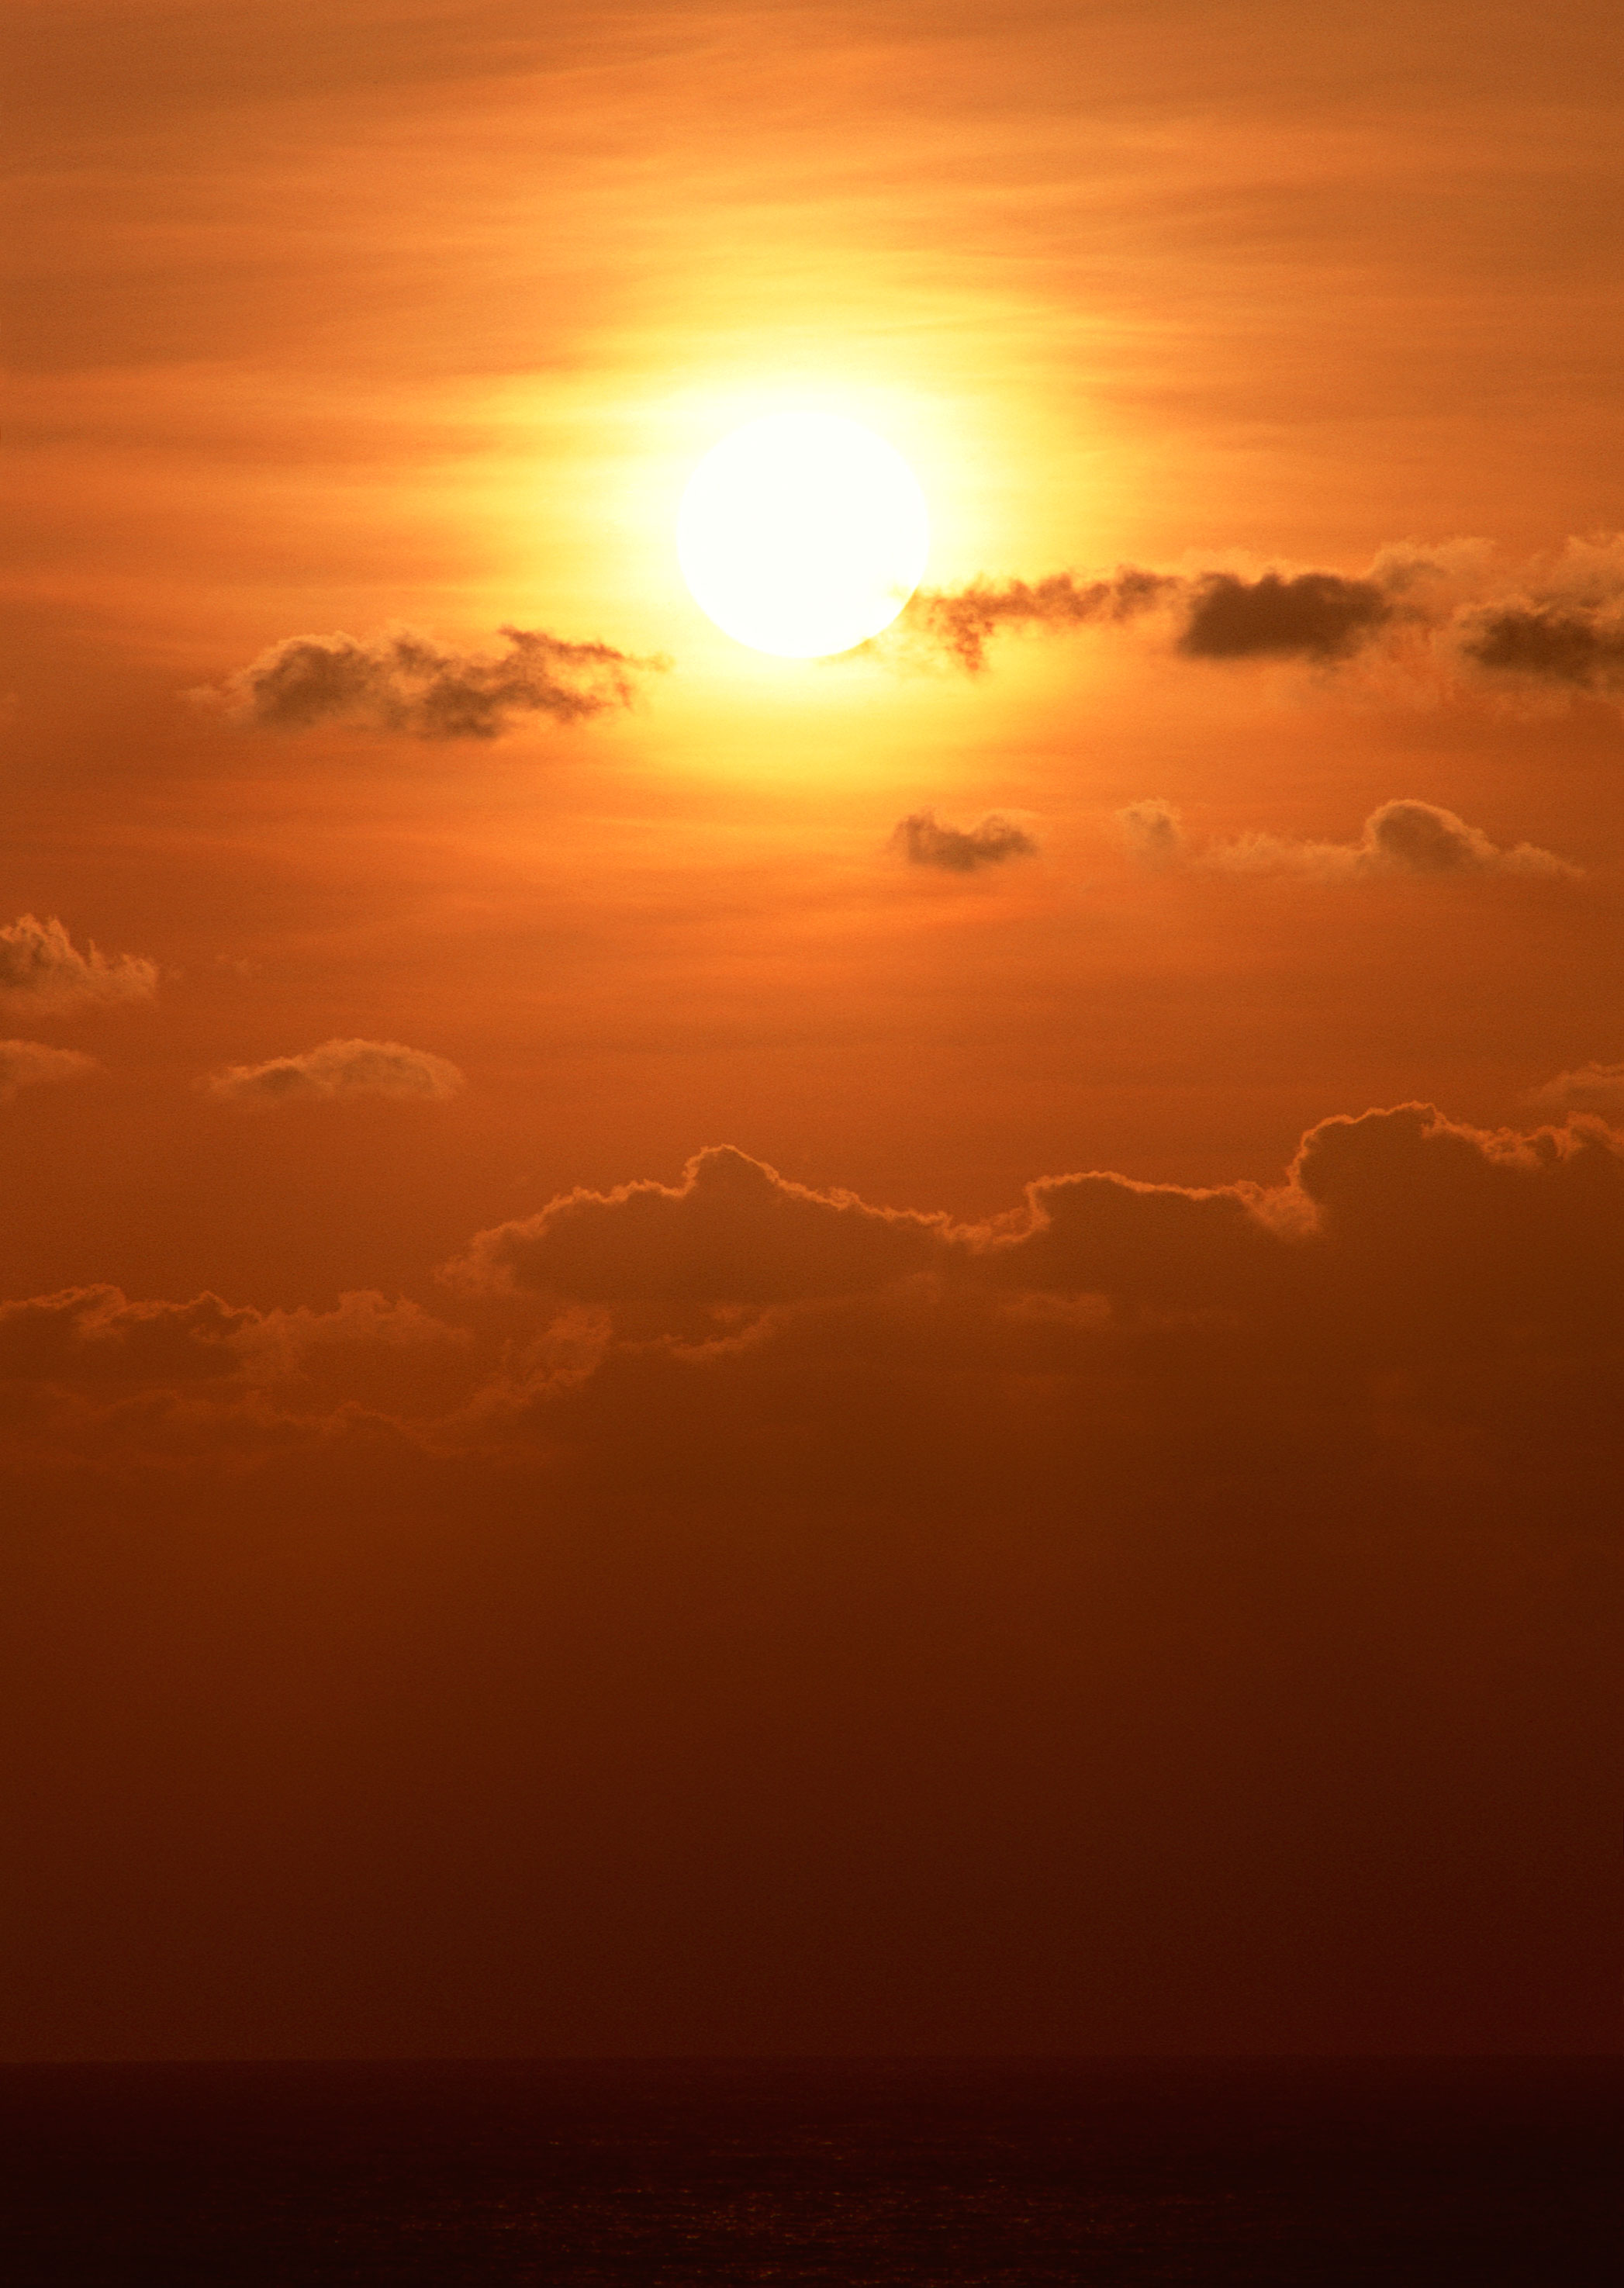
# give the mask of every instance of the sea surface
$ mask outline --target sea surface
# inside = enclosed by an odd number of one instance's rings
[[[1503,2061],[199,2064],[0,2067],[1,2275],[6,2288],[305,2288],[652,2284],[841,2284],[841,2288],[1035,2288],[1038,2284],[1258,2284],[1287,2288],[1509,2284],[1576,2288],[1620,2279],[1618,2069],[1606,2062]]]

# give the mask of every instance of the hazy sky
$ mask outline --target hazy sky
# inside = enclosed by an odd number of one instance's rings
[[[481,0],[25,0],[13,11],[14,267],[0,951],[0,1430],[7,1493],[4,2051],[23,2056],[596,2051],[1596,2048],[1612,2040],[1624,1092],[1620,890],[1624,861],[1624,30],[1604,0],[1377,0],[1344,20],[1277,0],[554,8]],[[862,654],[796,663],[735,645],[686,596],[672,533],[690,470],[733,426],[788,406],[855,417],[903,451],[931,502],[928,589]]]

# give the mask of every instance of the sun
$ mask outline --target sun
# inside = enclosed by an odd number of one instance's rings
[[[920,485],[902,456],[883,438],[842,416],[806,411],[777,413],[755,420],[722,440],[699,464],[684,495],[677,524],[682,573],[697,603],[724,632],[757,650],[788,658],[812,658],[843,652],[880,632],[899,614],[923,575],[929,547],[929,513]]]

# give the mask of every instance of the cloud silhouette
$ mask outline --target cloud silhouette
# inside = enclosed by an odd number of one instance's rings
[[[1624,538],[1570,542],[1560,558],[1530,566],[1517,580],[1497,576],[1484,544],[1449,541],[1430,551],[1414,542],[1384,546],[1361,576],[1320,568],[1245,574],[1224,568],[1164,572],[1130,565],[1094,579],[1066,571],[1032,580],[978,577],[961,587],[918,590],[891,628],[857,651],[902,664],[914,658],[946,660],[973,674],[986,670],[992,640],[1003,629],[1055,631],[1089,625],[1123,627],[1153,613],[1165,621],[1175,653],[1192,661],[1300,660],[1322,667],[1343,665],[1391,638],[1407,670],[1435,695],[1440,671],[1467,665],[1474,673],[1602,693],[1624,690]]]
[[[465,1293],[540,1290],[577,1302],[668,1301],[673,1304],[762,1303],[864,1291],[938,1265],[949,1226],[946,1217],[871,1207],[845,1192],[822,1193],[795,1183],[734,1148],[717,1145],[693,1156],[674,1188],[650,1181],[632,1182],[606,1194],[580,1189],[554,1200],[538,1214],[480,1233],[446,1274],[452,1285]]]
[[[1464,610],[1457,622],[1462,651],[1480,667],[1581,689],[1604,691],[1624,687],[1624,612],[1618,600],[1590,607],[1557,600],[1507,606],[1486,605]]]
[[[1038,844],[1025,830],[1001,814],[989,814],[973,827],[963,830],[941,822],[929,809],[910,814],[899,822],[891,838],[892,846],[901,851],[910,863],[955,872],[968,872],[1017,857],[1037,855]]]
[[[227,1100],[265,1102],[306,1100],[328,1100],[368,1096],[420,1100],[448,1099],[463,1085],[463,1076],[455,1065],[434,1054],[394,1043],[335,1038],[299,1054],[274,1058],[258,1065],[226,1067],[208,1077],[209,1093]]]
[[[78,1052],[57,1048],[28,1040],[0,1040],[0,1103],[11,1102],[24,1088],[82,1077],[99,1069],[95,1059]]]
[[[505,651],[493,655],[451,651],[410,629],[396,629],[364,642],[344,633],[296,637],[273,646],[225,683],[194,695],[223,706],[234,720],[255,728],[297,732],[327,722],[345,722],[433,741],[496,738],[527,716],[573,724],[632,703],[638,677],[666,666],[662,660],[634,657],[599,642],[570,643],[546,632],[504,626]]]
[[[149,999],[156,990],[159,972],[154,963],[135,956],[105,957],[91,942],[83,953],[74,946],[63,922],[27,914],[0,929],[0,1007],[48,1014],[95,1004],[112,1005]]]
[[[1291,577],[1268,571],[1252,582],[1228,572],[1208,573],[1194,584],[1177,647],[1188,656],[1218,660],[1265,656],[1298,656],[1324,661],[1345,657],[1393,617],[1393,600],[1372,582],[1311,570]]]
[[[1288,839],[1262,833],[1194,846],[1186,842],[1177,811],[1159,798],[1128,806],[1115,814],[1116,827],[1129,849],[1141,862],[1156,865],[1188,864],[1240,873],[1288,873],[1319,878],[1345,880],[1397,875],[1428,876],[1499,874],[1577,879],[1580,870],[1545,849],[1525,843],[1503,848],[1446,808],[1414,798],[1398,798],[1382,805],[1367,818],[1359,840],[1350,844]]]
[[[984,1499],[1074,1513],[1081,1490],[1105,1505],[1278,1500],[1296,1514],[1345,1481],[1430,1505],[1446,1482],[1477,1500],[1537,1501],[1616,1483],[1620,1428],[1610,1364],[1624,1340],[1624,1133],[1594,1116],[1523,1132],[1477,1130],[1415,1104],[1326,1120],[1309,1131],[1283,1180],[1189,1188],[1096,1170],[1041,1180],[1011,1213],[973,1225],[800,1185],[732,1147],[697,1154],[678,1180],[562,1194],[536,1214],[478,1234],[446,1275],[454,1323],[412,1302],[349,1295],[336,1313],[264,1314],[211,1297],[136,1302],[105,1286],[31,1299],[0,1309],[0,1373],[11,1419],[43,1455],[194,1458],[281,1451],[295,1424],[331,1441],[392,1421],[399,1435],[436,1451],[510,1456],[572,1499],[640,1504],[917,1503],[935,1516]]]
[[[972,674],[986,668],[988,640],[1002,628],[1061,628],[1099,623],[1121,624],[1151,609],[1180,584],[1173,576],[1123,566],[1110,577],[1081,582],[1069,573],[1051,575],[1036,581],[978,579],[959,589],[919,589],[890,630],[859,650],[900,657],[915,652],[947,656]]]

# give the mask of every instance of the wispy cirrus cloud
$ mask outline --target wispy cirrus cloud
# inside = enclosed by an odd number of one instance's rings
[[[272,646],[234,675],[190,695],[201,702],[219,706],[234,721],[256,729],[295,732],[341,722],[432,741],[492,740],[531,717],[572,725],[632,704],[639,677],[662,670],[669,662],[633,656],[600,641],[570,642],[545,632],[505,626],[499,631],[506,647],[494,654],[448,649],[410,628],[397,628],[362,641],[344,632],[295,637]]]

